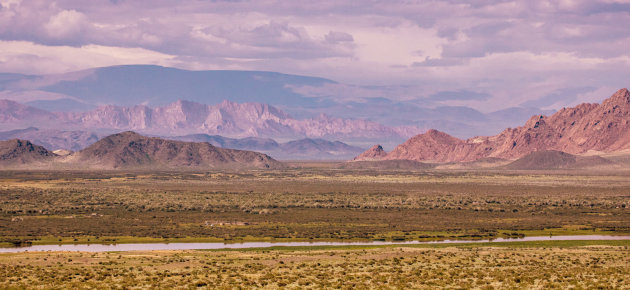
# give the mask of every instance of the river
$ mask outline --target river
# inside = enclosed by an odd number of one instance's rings
[[[630,236],[594,235],[573,235],[571,236],[535,236],[519,238],[503,238],[472,240],[449,240],[427,241],[376,241],[354,242],[254,242],[232,243],[139,243],[117,244],[74,244],[52,245],[37,245],[21,247],[0,248],[0,253],[34,252],[57,251],[90,252],[131,251],[174,250],[228,249],[263,248],[278,247],[330,246],[397,245],[430,244],[458,244],[481,243],[491,242],[496,243],[521,242],[532,241],[559,241],[582,240],[630,240]]]

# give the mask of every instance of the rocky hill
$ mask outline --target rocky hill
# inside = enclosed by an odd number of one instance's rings
[[[397,147],[380,159],[385,160],[409,160],[439,162],[451,162],[472,161],[487,157],[491,157],[514,160],[536,151],[554,150],[561,151],[571,154],[582,154],[589,151],[606,152],[614,152],[630,148],[630,92],[626,89],[621,89],[601,104],[582,104],[572,108],[565,108],[550,116],[535,116],[526,122],[524,126],[506,129],[498,135],[487,137],[476,137],[464,140],[453,137],[445,133],[434,130],[413,137]],[[368,160],[360,158],[356,160]]]
[[[385,157],[387,154],[383,148],[380,144],[377,144],[362,153],[353,159],[359,161],[364,161],[379,160]]]
[[[206,169],[229,168],[275,168],[284,167],[281,163],[264,154],[248,151],[218,148],[206,142],[183,142],[143,136],[134,132],[124,132],[106,137],[86,148],[68,156],[64,162],[77,165],[84,164],[92,168],[114,169],[121,168],[137,168],[162,170],[166,168],[173,169],[193,168]]]
[[[0,141],[0,166],[4,167],[9,166],[17,166],[36,163],[39,164],[51,161],[56,155],[43,147],[33,144],[27,140],[13,139],[6,141]]]

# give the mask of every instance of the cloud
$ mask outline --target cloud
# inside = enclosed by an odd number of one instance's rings
[[[335,44],[345,42],[353,42],[354,40],[353,36],[350,34],[343,32],[334,31],[330,31],[327,35],[326,33],[325,39],[328,43],[332,43]]]
[[[44,24],[44,28],[47,33],[51,38],[62,39],[66,39],[75,36],[81,32],[88,24],[88,20],[86,16],[82,13],[78,12],[75,10],[64,10],[52,16],[47,23]]]
[[[630,68],[630,30],[626,27],[630,20],[630,4],[627,0],[517,1],[492,0],[474,1],[449,0],[445,1],[311,1],[301,0],[185,1],[149,0],[126,1],[38,0],[0,0],[0,71],[34,73],[64,72],[96,66],[135,63],[163,64],[188,69],[231,69],[262,70],[320,76],[351,84],[352,92],[341,90],[338,95],[347,93],[354,100],[377,95],[397,100],[404,100],[446,92],[476,92],[486,97],[450,99],[444,102],[473,106],[480,110],[498,109],[540,99],[561,92],[574,93],[586,100],[596,98],[595,94],[605,88],[628,87],[627,72]],[[570,91],[581,87],[597,88],[589,93]],[[549,106],[562,106],[561,102],[573,102],[568,96]],[[367,86],[378,86],[375,92],[368,92]]]
[[[174,60],[173,56],[140,48],[130,48],[112,47],[96,45],[88,45],[79,47],[67,46],[49,46],[23,41],[0,41],[0,67],[3,71],[29,74],[34,72],[48,74],[65,72],[112,65],[133,64],[152,64],[170,66]]]

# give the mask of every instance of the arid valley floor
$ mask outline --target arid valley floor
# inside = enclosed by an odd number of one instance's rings
[[[489,239],[503,237],[566,235],[630,235],[630,171],[589,172],[577,170],[551,171],[369,170],[341,169],[335,163],[293,163],[286,169],[197,172],[41,171],[0,171],[0,238],[3,246],[57,244],[177,242],[316,241],[397,241],[455,239]],[[94,287],[107,288],[197,286],[214,287],[327,287],[354,288],[358,287],[427,288],[442,286],[460,287],[581,288],[624,288],[630,285],[630,241],[562,241],[464,244],[268,248],[232,250],[141,251],[92,253],[76,252],[0,253],[0,288],[18,288],[40,286],[44,288]]]

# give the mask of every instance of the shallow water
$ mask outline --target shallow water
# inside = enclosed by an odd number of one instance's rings
[[[450,240],[428,241],[414,241],[398,242],[394,241],[342,242],[255,242],[233,243],[148,243],[126,244],[76,244],[54,245],[39,245],[23,247],[0,248],[0,253],[34,252],[55,251],[94,252],[123,251],[178,250],[221,249],[265,248],[272,247],[322,246],[375,245],[393,245],[426,244],[475,243],[496,242],[500,243],[509,242],[538,241],[557,241],[580,240],[630,240],[630,236],[587,235],[574,235],[572,236],[538,236],[518,238],[503,238],[476,240]]]

